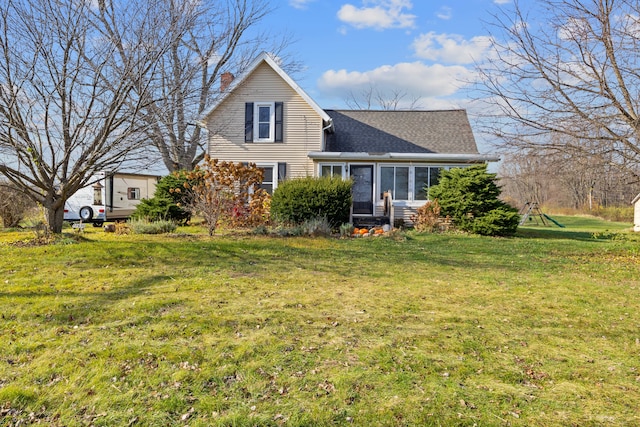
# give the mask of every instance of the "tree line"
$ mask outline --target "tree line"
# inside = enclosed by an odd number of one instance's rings
[[[640,185],[635,176],[624,169],[618,167],[605,156],[595,154],[588,156],[573,157],[565,152],[547,152],[541,151],[533,152],[525,150],[506,154],[499,171],[503,197],[513,205],[522,208],[528,202],[534,202],[552,209],[568,209],[585,212],[595,212],[602,208],[621,207],[630,207],[633,200],[640,192]]]

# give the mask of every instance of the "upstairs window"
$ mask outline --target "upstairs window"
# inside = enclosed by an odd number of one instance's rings
[[[283,103],[279,102],[255,102],[255,103],[245,103],[245,142],[251,143],[254,142],[283,142]]]
[[[267,104],[255,104],[254,113],[254,134],[257,134],[257,139],[253,138],[255,142],[273,142],[274,138],[273,136],[275,124],[274,103],[269,103]]]

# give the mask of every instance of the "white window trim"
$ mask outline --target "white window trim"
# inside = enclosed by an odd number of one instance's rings
[[[275,141],[275,102],[254,102],[254,106],[253,135],[254,135],[253,142],[269,142],[271,143]],[[270,107],[269,138],[259,138],[259,111],[260,107]]]
[[[261,163],[256,163],[257,168],[272,168],[273,173],[272,176],[272,192],[273,190],[274,192],[278,185],[278,162],[259,162]]]
[[[415,200],[415,168],[420,167],[439,168],[448,169],[456,167],[466,167],[470,165],[432,164],[406,163],[379,163],[377,166],[377,172],[376,185],[379,189],[381,186],[381,176],[382,178],[381,168],[386,167],[409,167],[409,187],[408,192],[409,200],[394,200],[393,202],[395,206],[404,207],[410,207],[415,208],[423,206],[429,199],[425,200]],[[383,201],[376,197],[376,206],[379,207],[383,206]]]
[[[394,205],[399,206],[412,206],[413,200],[413,189],[412,191],[413,183],[412,184],[413,176],[413,167],[414,165],[398,163],[385,163],[383,164],[378,164],[377,168],[377,172],[376,187],[381,189],[379,191],[386,191],[389,189],[382,189],[382,171],[381,171],[383,167],[405,167],[409,169],[408,179],[409,181],[408,192],[409,200],[396,200],[393,194],[393,201]],[[376,196],[376,206],[383,206],[383,201],[379,198],[379,194],[375,192]]]
[[[325,166],[332,166],[330,167],[340,166],[341,168],[341,175],[342,179],[346,179],[347,177],[347,164],[345,163],[340,163],[338,162],[334,163],[327,162],[323,163],[319,163],[318,166],[318,172],[317,176],[320,177],[322,176],[322,168]]]
[[[138,187],[128,187],[127,190],[127,199],[130,200],[140,200],[141,198],[141,189]]]

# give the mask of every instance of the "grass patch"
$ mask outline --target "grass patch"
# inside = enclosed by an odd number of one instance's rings
[[[0,409],[8,424],[35,422],[51,425],[343,425],[636,425],[640,391],[638,279],[639,256],[635,236],[608,224],[553,217],[568,228],[523,227],[515,238],[503,239],[453,234],[422,235],[409,232],[404,239],[279,238],[243,235],[202,236],[202,228],[180,228],[172,235],[118,235],[88,228],[70,245],[15,246],[28,235],[18,232],[0,233],[0,320],[3,325],[0,340]]]
[[[149,221],[145,220],[130,220],[127,225],[134,233],[139,234],[155,234],[172,233],[177,230],[177,226],[175,222],[168,220]]]

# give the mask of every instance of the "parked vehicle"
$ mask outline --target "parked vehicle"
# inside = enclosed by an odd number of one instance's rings
[[[156,185],[161,176],[113,172],[98,172],[91,181],[91,184],[78,190],[75,194],[68,199],[65,205],[64,220],[71,222],[93,223],[94,226],[99,227],[106,221],[126,220],[132,214],[142,198],[152,198]]]

